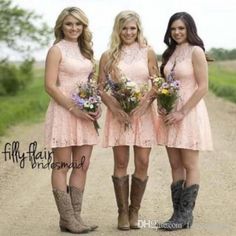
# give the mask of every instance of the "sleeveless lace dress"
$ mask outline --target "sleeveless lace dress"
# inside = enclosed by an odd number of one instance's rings
[[[157,127],[157,116],[156,111],[153,106],[150,106],[147,111],[144,115],[135,119],[131,116],[132,120],[131,127],[126,129],[124,128],[124,124],[119,123],[117,119],[113,115],[111,111],[107,108],[106,118],[104,128],[104,134],[102,143],[103,147],[107,147],[125,145],[135,145],[141,147],[151,147],[157,144],[157,136],[155,131]],[[129,46],[123,47],[121,54],[120,60],[118,66],[122,73],[126,75],[130,80],[136,83],[141,86],[144,84],[149,84],[150,87],[148,64],[148,57],[147,59],[148,48],[146,47],[141,48],[138,43],[136,43]]]
[[[69,111],[58,104],[51,98],[47,111],[45,121],[45,145],[50,148],[71,146],[92,145],[97,144],[98,138],[96,131],[94,127],[93,122],[82,119],[77,118]],[[70,42],[65,40],[61,40],[61,41],[52,47],[57,47],[60,49],[62,57],[59,67],[58,78],[58,87],[62,93],[66,96],[70,98],[75,90],[77,84],[82,82],[86,82],[93,68],[91,61],[83,57],[78,46],[77,42]]]
[[[213,149],[211,132],[207,109],[206,108],[205,103],[202,98],[197,105],[185,116],[183,120],[176,124],[168,126],[165,125],[160,117],[160,121],[158,131],[158,142],[159,144],[177,148],[197,150],[211,150]],[[176,63],[174,70],[175,79],[180,80],[180,85],[179,98],[176,105],[175,110],[179,110],[188,100],[192,95],[197,87],[196,79],[195,79],[193,67],[192,62],[192,52],[196,46],[191,46],[189,44],[185,45],[177,46],[175,51],[170,58],[164,69],[165,77],[169,74],[172,68],[174,63]]]

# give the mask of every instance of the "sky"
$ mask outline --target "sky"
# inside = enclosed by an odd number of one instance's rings
[[[14,4],[26,9],[31,10],[42,16],[42,20],[46,22],[50,27],[54,27],[56,19],[59,14],[65,7],[74,6],[81,8],[85,12],[89,19],[90,24],[90,28],[93,34],[93,38],[95,57],[97,60],[101,55],[107,49],[115,17],[121,10],[134,10],[140,15],[145,36],[156,53],[160,54],[166,49],[163,39],[170,16],[179,11],[186,11],[192,15],[197,26],[199,36],[203,39],[207,51],[212,47],[230,49],[236,48],[236,29],[235,25],[236,17],[236,7],[235,0],[226,0],[222,1],[210,0],[45,0],[12,0]],[[33,54],[36,60],[44,60],[48,49],[51,45],[46,48]],[[16,54],[11,54],[10,57],[13,60],[19,59]]]

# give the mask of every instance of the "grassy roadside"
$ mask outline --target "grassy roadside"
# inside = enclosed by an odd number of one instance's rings
[[[236,103],[236,61],[229,61],[227,62],[214,62],[209,65],[209,87],[216,95],[224,98],[235,103]]]
[[[17,95],[13,96],[6,96],[0,97],[0,137],[4,134],[8,127],[17,123],[27,121],[27,123],[36,122],[42,119],[46,109],[49,99],[48,95],[44,92],[43,81],[43,69],[35,69],[35,79],[24,91],[20,91]]]
[[[35,77],[34,81],[30,84],[26,90],[20,92],[15,96],[8,96],[0,97],[0,136],[2,136],[9,126],[16,124],[20,122],[28,122],[26,123],[37,122],[42,120],[45,114],[49,99],[47,95],[44,90],[43,83],[43,70],[42,66],[35,68]],[[228,62],[214,62],[209,65],[209,85],[210,89],[217,95],[225,98],[235,103],[236,103],[236,61],[232,61]]]

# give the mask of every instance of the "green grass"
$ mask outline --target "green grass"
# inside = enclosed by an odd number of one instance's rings
[[[47,95],[44,90],[43,81],[43,69],[35,69],[35,78],[31,84],[23,91],[21,91],[14,96],[6,96],[0,97],[0,136],[3,135],[9,126],[16,124],[20,122],[25,122],[29,123],[36,122],[40,121],[45,114],[49,99]]]
[[[35,68],[34,72],[35,78],[32,83],[28,86],[26,90],[20,92],[14,96],[6,96],[0,97],[0,136],[2,136],[9,127],[16,124],[20,122],[25,122],[29,123],[36,122],[40,121],[44,117],[47,107],[49,100],[49,96],[45,93],[43,83],[43,69]],[[216,62],[209,64],[209,86],[212,91],[217,95],[225,98],[235,103],[236,103],[236,61],[235,64],[231,62],[226,64]]]
[[[209,67],[209,87],[216,95],[224,98],[235,103],[236,103],[236,67],[232,68],[233,67],[230,68],[225,65],[223,65],[219,63],[211,63]]]

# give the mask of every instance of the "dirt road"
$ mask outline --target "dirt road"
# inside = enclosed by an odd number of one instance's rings
[[[194,213],[195,221],[191,229],[171,233],[158,231],[153,227],[155,222],[161,222],[167,219],[171,213],[171,205],[169,187],[171,180],[170,171],[164,147],[155,147],[152,151],[149,172],[149,180],[140,212],[140,217],[143,221],[145,228],[139,231],[119,232],[116,228],[116,206],[111,177],[113,166],[112,154],[110,149],[103,149],[99,146],[95,147],[89,171],[85,193],[83,212],[84,218],[87,222],[93,222],[99,225],[99,229],[89,235],[192,235],[236,235],[236,179],[235,175],[236,167],[236,105],[225,101],[210,94],[206,99],[212,126],[215,150],[211,152],[201,153],[201,185],[198,199]],[[11,143],[7,146],[7,151],[13,141],[19,141],[21,154],[29,149],[30,144],[34,141],[38,142],[37,152],[42,151],[43,123],[29,125],[23,124],[10,128],[7,136],[1,138],[0,149],[0,236],[52,236],[65,235],[60,232],[58,226],[58,215],[51,191],[50,180],[50,169],[32,168],[29,158],[17,163],[10,160],[7,154],[2,153],[6,143]],[[130,165],[129,173],[133,172],[133,165]],[[41,162],[46,166],[46,159]]]

